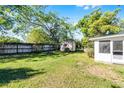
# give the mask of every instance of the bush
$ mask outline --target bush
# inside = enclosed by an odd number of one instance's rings
[[[86,52],[88,56],[93,58],[94,56],[94,49],[92,48],[88,48],[87,47]]]
[[[19,39],[14,37],[4,36],[0,36],[0,43],[9,43],[7,42],[11,43],[10,42],[16,43],[20,43],[22,41]]]
[[[65,48],[64,52],[70,52],[70,49],[69,48]]]

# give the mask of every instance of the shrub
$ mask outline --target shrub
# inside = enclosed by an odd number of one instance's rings
[[[6,43],[11,42],[16,43],[20,43],[22,41],[19,39],[14,37],[4,36],[0,36],[0,43]]]
[[[88,48],[87,47],[86,52],[88,56],[93,58],[94,56],[94,49],[92,48]]]
[[[70,50],[67,46],[67,48],[65,48],[64,52],[70,52]]]

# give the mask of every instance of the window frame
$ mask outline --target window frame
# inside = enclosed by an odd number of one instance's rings
[[[123,40],[114,40],[113,43],[113,50],[112,51],[113,55],[123,55],[123,45]],[[115,44],[114,46],[114,42],[121,42],[121,45],[122,47],[120,47],[121,49],[117,49],[120,48],[118,47],[119,48],[115,47],[118,48],[114,50]],[[120,46],[120,45],[119,44],[119,46]]]
[[[111,52],[111,47],[110,40],[103,40],[99,41],[99,52],[99,53],[108,54],[112,53]],[[109,50],[107,52],[103,51],[103,48],[101,52],[101,48],[102,44],[101,46],[100,43],[104,42],[105,45],[107,41],[108,44],[109,42]],[[104,47],[105,46],[103,46],[103,47]]]

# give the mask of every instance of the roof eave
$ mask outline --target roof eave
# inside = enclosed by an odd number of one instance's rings
[[[124,34],[118,34],[120,35],[115,35],[105,36],[93,38],[88,39],[91,41],[100,40],[108,39],[108,40],[112,38],[122,37],[123,36],[124,38]]]

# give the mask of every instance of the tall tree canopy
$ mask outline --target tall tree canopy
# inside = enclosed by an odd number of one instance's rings
[[[63,39],[68,38],[69,34],[68,36],[71,26],[71,25],[67,23],[65,18],[61,18],[56,15],[55,13],[51,12],[46,12],[45,9],[46,6],[0,6],[0,13],[1,17],[3,20],[0,25],[1,31],[4,30],[8,29],[6,28],[13,29],[11,30],[15,33],[18,33],[23,36],[25,35],[23,34],[28,32],[33,28],[39,27],[43,29],[43,30],[54,42],[58,43],[63,40]],[[9,26],[8,20],[7,20],[8,18],[10,23],[11,21],[11,25]],[[5,11],[7,12],[2,12]]]
[[[42,30],[38,28],[33,28],[27,35],[26,42],[29,43],[51,43],[52,42],[46,33]]]
[[[88,41],[89,38],[92,37],[107,35],[117,33],[120,31],[120,27],[118,23],[119,21],[118,17],[117,16],[117,15],[120,10],[121,9],[117,9],[113,11],[102,12],[101,9],[98,9],[92,12],[88,15],[85,16],[78,22],[77,27],[80,28],[80,29],[82,32],[84,36],[83,40],[83,44],[86,45]]]
[[[10,9],[6,7],[2,6],[0,6],[0,34],[8,33],[5,31],[12,29],[13,25],[12,15],[8,12],[10,12]]]

